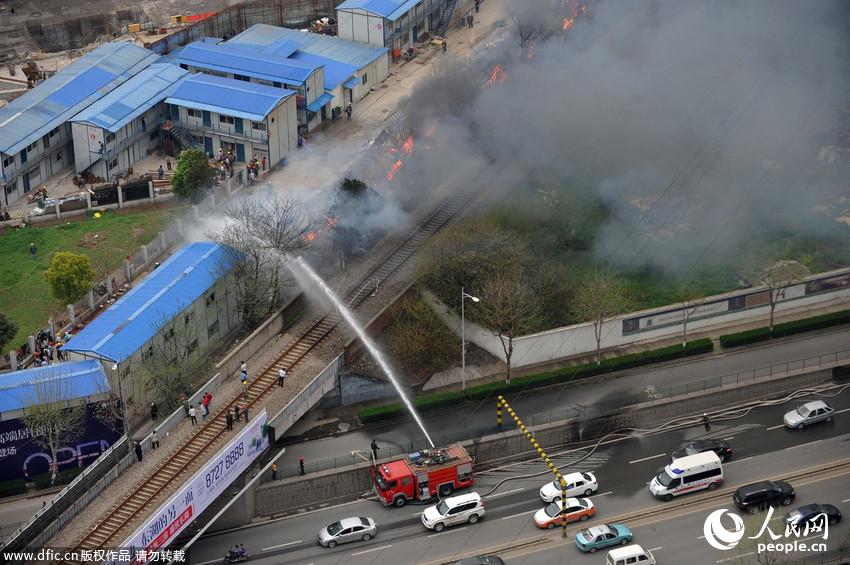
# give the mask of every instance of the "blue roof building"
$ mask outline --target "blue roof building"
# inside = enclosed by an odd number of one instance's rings
[[[76,168],[77,172],[89,171],[96,176],[107,179],[119,172],[123,172],[137,161],[148,155],[159,143],[159,136],[155,136],[163,110],[162,103],[190,73],[177,66],[161,61],[149,66],[73,117],[71,123]],[[110,162],[117,163],[113,168]]]
[[[176,57],[176,61],[185,69],[272,87],[296,91],[297,98],[298,120],[306,129],[319,125],[324,118],[324,106],[331,100],[327,97],[323,97],[325,91],[323,66],[294,60],[287,57],[296,46],[284,43],[275,46],[273,54],[248,46],[228,43],[218,44],[195,42],[184,47]]]
[[[198,242],[182,247],[126,294],[104,311],[61,348],[66,351],[115,363],[131,362],[161,334],[182,313],[186,312],[186,326],[196,333],[198,351],[207,351],[214,335],[223,336],[235,325],[232,306],[228,306],[227,293],[223,283],[229,256],[225,248],[216,243]],[[214,323],[216,330],[212,333],[208,330]],[[195,312],[190,323],[188,312]],[[222,308],[214,306],[223,304]]]
[[[386,48],[326,35],[307,32],[261,24],[257,24],[230,39],[226,44],[252,48],[268,57],[271,53],[288,51],[294,43],[298,48],[287,57],[290,59],[324,66],[325,90],[334,94],[334,104],[343,107],[349,103],[357,102],[371,90],[372,86],[383,82],[389,74],[389,50]],[[353,67],[354,72],[349,74]]]
[[[427,32],[433,35],[447,6],[452,10],[456,4],[464,4],[463,0],[457,3],[444,0],[345,0],[336,7],[339,37],[383,47],[389,47],[394,58],[398,58],[400,50],[420,42]],[[447,18],[452,14],[448,11]]]
[[[166,100],[169,106],[169,116],[174,127],[185,131],[190,142],[210,156],[219,151],[232,152],[237,161],[245,162],[254,157],[263,164],[263,168],[276,166],[287,159],[290,152],[297,148],[299,122],[296,104],[296,91],[199,73],[190,76],[181,82]]]
[[[69,121],[74,116],[156,61],[160,57],[148,50],[127,42],[113,42],[102,45],[61,70],[0,110],[0,152],[2,156],[2,178],[6,204],[41,184],[49,177],[71,166],[73,159]]]
[[[44,403],[65,402],[71,403],[79,399],[95,399],[110,394],[111,386],[101,363],[95,360],[86,360],[49,365],[0,374],[0,412],[3,420],[16,417],[25,411],[28,407]]]

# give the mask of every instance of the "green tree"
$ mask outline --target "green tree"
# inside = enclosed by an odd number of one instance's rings
[[[17,332],[17,327],[15,323],[8,319],[6,315],[0,312],[0,352],[13,339]]]
[[[174,173],[171,180],[171,185],[174,192],[179,196],[196,202],[200,200],[201,191],[212,184],[214,176],[214,170],[210,167],[208,158],[203,151],[196,149],[187,149],[182,151],[177,161]]]
[[[82,298],[94,283],[96,276],[89,256],[70,252],[57,252],[52,256],[51,267],[43,274],[50,285],[54,297],[66,304],[71,304]]]

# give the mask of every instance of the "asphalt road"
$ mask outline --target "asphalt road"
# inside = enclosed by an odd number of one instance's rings
[[[511,395],[509,399],[515,410],[529,424],[530,416],[546,414],[553,411],[553,419],[563,419],[574,410],[587,409],[597,404],[612,404],[627,398],[650,399],[645,390],[651,385],[660,391],[668,387],[698,383],[741,372],[808,359],[807,366],[816,363],[818,356],[850,349],[850,329],[844,328],[836,331],[820,332],[756,347],[693,360],[685,360],[662,367],[633,370],[617,378],[602,382],[590,382]],[[298,473],[298,458],[304,456],[307,471],[316,470],[317,462],[323,462],[320,469],[329,468],[327,462],[337,458],[340,465],[351,464],[350,452],[355,449],[368,451],[371,440],[375,438],[381,446],[393,446],[397,452],[406,450],[411,442],[418,442],[420,447],[424,439],[415,424],[411,422],[376,425],[337,436],[289,445],[279,464],[282,476],[292,476]],[[426,428],[437,445],[444,445],[464,438],[480,436],[495,431],[495,401],[487,400],[473,406],[464,406],[452,411],[427,412],[422,414]]]
[[[255,526],[202,538],[190,552],[191,563],[202,565],[219,561],[229,546],[240,542],[256,557],[250,562],[263,564],[306,563],[377,563],[398,564],[439,562],[541,537],[547,539],[538,551],[524,549],[522,555],[505,554],[508,563],[571,563],[580,559],[592,563],[603,563],[602,555],[582,556],[572,545],[578,525],[569,525],[569,543],[560,547],[560,532],[540,531],[532,523],[532,514],[542,506],[536,490],[551,478],[540,462],[524,462],[480,473],[475,490],[485,496],[486,516],[479,524],[453,527],[438,535],[424,528],[418,518],[423,507],[386,508],[373,499],[356,501]],[[584,461],[568,466],[568,470],[595,470],[601,487],[593,497],[599,512],[587,525],[604,522],[615,515],[663,506],[648,493],[647,481],[665,464],[669,453],[685,441],[702,437],[728,438],[734,450],[732,461],[725,465],[726,487],[734,487],[768,477],[778,478],[798,470],[850,457],[850,390],[831,401],[839,412],[833,423],[820,424],[798,432],[785,430],[781,425],[782,413],[806,400],[802,399],[785,406],[760,407],[741,419],[716,422],[709,434],[700,426],[641,437],[615,438]],[[635,542],[658,550],[663,563],[713,563],[727,557],[698,539],[702,532],[702,522],[712,508],[703,508],[671,519],[663,514],[654,523],[635,525]],[[379,525],[376,539],[325,549],[315,543],[317,529],[342,517],[371,515]],[[814,502],[833,502],[850,518],[850,482],[846,477],[799,484],[796,505]],[[562,465],[587,453],[581,450],[554,455]],[[698,502],[705,492],[681,498]],[[830,544],[846,538],[846,534],[830,536]]]

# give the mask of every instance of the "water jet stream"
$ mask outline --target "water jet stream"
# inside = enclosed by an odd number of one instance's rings
[[[380,366],[389,379],[432,448],[435,446],[414,407],[402,389],[393,372],[374,342],[367,336],[363,327],[357,322],[352,313],[340,300],[334,291],[328,287],[324,280],[299,256],[293,261],[289,262],[290,267],[295,263],[320,288],[333,303],[345,320],[358,335],[360,339]]]

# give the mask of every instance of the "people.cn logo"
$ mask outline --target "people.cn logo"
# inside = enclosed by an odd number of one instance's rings
[[[711,513],[706,519],[704,525],[704,535],[707,542],[714,548],[721,550],[729,550],[734,548],[745,535],[745,531],[743,519],[739,515],[729,512],[724,509],[719,509]],[[721,522],[724,513],[727,514],[732,521],[733,528],[730,532]]]

